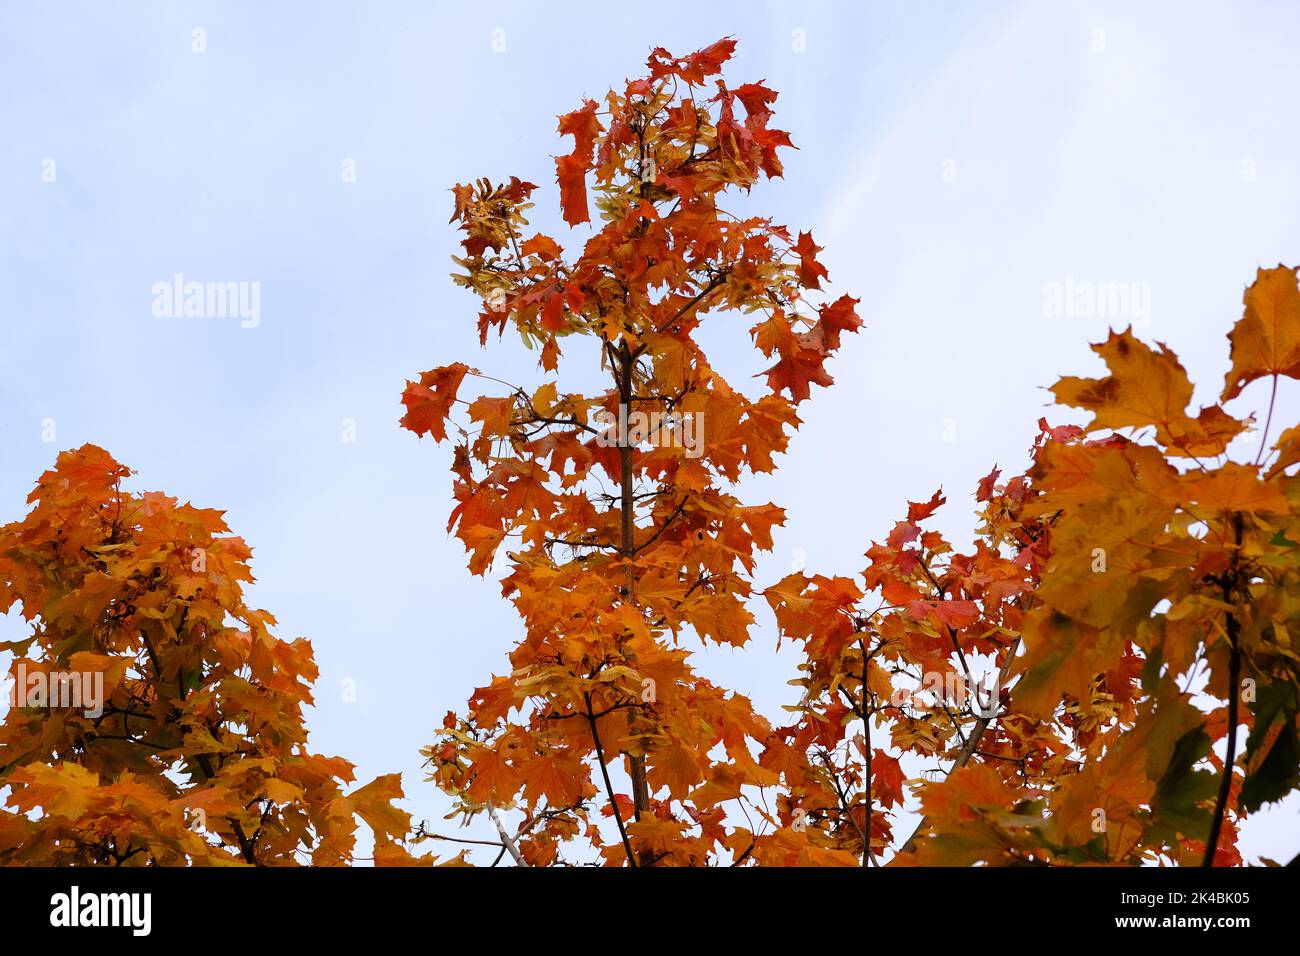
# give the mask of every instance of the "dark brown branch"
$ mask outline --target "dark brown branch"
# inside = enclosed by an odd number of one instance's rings
[[[682,513],[690,497],[688,493],[668,517],[647,540],[634,548],[632,554],[634,555],[639,553],[652,545]]]
[[[1230,647],[1228,694],[1227,736],[1223,773],[1207,840],[1202,867],[1207,868],[1213,867],[1214,859],[1230,793],[1236,754],[1240,673],[1241,669],[1240,625],[1235,614],[1227,613],[1226,626]],[[1233,559],[1234,568],[1224,576],[1222,591],[1225,603],[1232,603],[1235,580],[1234,570],[1239,557],[1243,530],[1243,518],[1239,512],[1233,515],[1234,532],[1236,548]]]
[[[596,718],[592,714],[592,706],[590,694],[584,691],[584,698],[587,709],[586,715],[590,727],[605,788],[629,864],[633,867],[639,866],[632,850],[608,772],[601,739],[598,731]]]

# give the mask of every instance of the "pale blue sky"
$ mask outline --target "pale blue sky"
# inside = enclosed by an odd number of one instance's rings
[[[800,409],[806,423],[779,475],[749,483],[743,496],[786,506],[790,517],[757,581],[783,576],[801,551],[811,570],[852,574],[906,505],[942,484],[952,500],[939,524],[964,542],[972,524],[969,492],[994,463],[1017,470],[1056,376],[1097,370],[1086,344],[1105,336],[1108,319],[1045,316],[1044,285],[1057,281],[1142,282],[1152,298],[1146,331],[1178,352],[1209,402],[1227,366],[1225,334],[1257,265],[1300,264],[1300,137],[1295,108],[1299,6],[1282,3],[817,2],[608,4],[318,3],[5,3],[0,5],[0,521],[19,517],[29,487],[60,449],[94,441],[140,472],[140,485],[227,510],[229,523],[255,547],[256,601],[278,615],[281,637],[310,636],[322,670],[311,724],[315,748],[355,759],[363,776],[401,769],[414,814],[437,821],[448,804],[423,778],[418,751],[448,711],[502,668],[519,623],[494,582],[469,577],[460,546],[443,532],[450,499],[446,452],[397,428],[402,382],[424,369],[462,359],[521,383],[537,381],[532,357],[514,345],[478,352],[472,298],[450,284],[450,184],[516,174],[540,184],[533,224],[563,239],[550,156],[563,151],[553,117],[638,71],[652,45],[686,53],[730,33],[740,44],[728,75],[779,89],[778,118],[800,149],[786,159],[786,179],[758,187],[748,205],[815,234],[837,290],[859,295],[867,329],[849,339],[830,367],[839,382]],[[703,652],[699,666],[779,718],[796,658],[789,647],[777,656],[767,610],[750,650]],[[261,283],[261,321],[154,318],[151,287],[179,272],[191,279]],[[1288,859],[1300,850],[1295,801],[1247,824],[1246,853]],[[707,340],[724,371],[740,380],[758,368],[738,323],[721,321]],[[1280,420],[1300,419],[1300,391],[1285,383]],[[206,30],[206,53],[192,52],[193,29]],[[342,681],[356,681],[357,702],[343,702]],[[356,421],[356,442],[342,441],[343,419]],[[341,181],[346,159],[356,162],[356,183]],[[53,419],[56,441],[42,442],[44,420]]]

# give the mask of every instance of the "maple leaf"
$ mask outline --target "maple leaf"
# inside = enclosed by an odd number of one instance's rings
[[[473,199],[474,189],[472,185],[466,184],[457,184],[450,189],[454,195],[454,206],[452,215],[448,221],[450,223],[464,218]]]
[[[1270,465],[1267,477],[1272,478],[1300,460],[1300,425],[1285,429],[1273,446],[1278,453],[1277,457]]]
[[[888,808],[902,804],[905,797],[905,780],[901,765],[896,758],[877,748],[874,752],[871,763],[873,780],[872,785],[882,805]]]
[[[1217,455],[1246,425],[1213,406],[1204,410],[1194,419],[1187,417],[1186,408],[1192,396],[1192,385],[1176,356],[1160,343],[1158,352],[1134,337],[1130,328],[1122,333],[1112,332],[1105,343],[1094,345],[1093,349],[1105,360],[1112,374],[1104,379],[1061,378],[1052,389],[1058,402],[1091,410],[1095,415],[1087,430],[1156,426],[1158,442],[1191,455]]]
[[[399,844],[392,842],[387,842],[376,846],[373,852],[373,862],[376,867],[409,867],[434,865],[438,859],[432,856],[416,857]],[[453,865],[448,862],[440,865]]]
[[[556,177],[560,188],[562,209],[565,222],[572,226],[591,220],[588,210],[585,178],[588,166],[580,156],[570,154],[556,158]]]
[[[699,85],[709,76],[719,73],[723,65],[734,53],[736,42],[733,38],[724,38],[699,51],[680,58],[674,57],[664,48],[654,48],[647,61],[651,80],[658,80],[675,75],[688,84]]]
[[[1297,269],[1280,265],[1272,269],[1259,269],[1255,280],[1242,296],[1246,311],[1230,332],[1232,369],[1226,374],[1222,400],[1226,401],[1237,396],[1250,381],[1269,375],[1283,375],[1293,378],[1300,377],[1300,289],[1297,285]]]
[[[523,792],[526,798],[534,800],[544,797],[551,806],[559,808],[570,806],[579,802],[590,786],[586,767],[575,753],[556,753],[547,756],[528,760],[522,765]]]
[[[976,500],[981,502],[990,500],[992,498],[997,481],[1001,473],[997,467],[994,467],[992,471],[979,482],[976,494]]]
[[[979,615],[978,606],[972,601],[962,601],[946,600],[942,601],[919,600],[907,603],[907,611],[916,620],[930,619],[940,626],[955,629],[969,626],[977,620]]]
[[[437,441],[441,441],[446,437],[445,424],[460,385],[469,368],[461,363],[455,363],[422,373],[418,382],[408,382],[402,396],[402,401],[407,410],[401,421],[402,426],[421,436],[429,434]]]
[[[820,289],[820,278],[828,278],[828,271],[816,259],[816,253],[822,250],[822,247],[815,245],[812,239],[811,232],[801,232],[793,249],[800,259],[799,270],[800,283],[807,288]]]
[[[940,487],[927,502],[909,502],[907,519],[909,523],[915,524],[932,516],[947,500]]]
[[[650,784],[655,787],[664,786],[673,798],[683,799],[700,778],[703,764],[698,755],[690,748],[675,740],[668,746],[655,751],[655,758],[649,774]]]
[[[481,424],[481,435],[508,435],[514,403],[513,397],[496,398],[483,396],[471,403],[468,409],[470,420]]]
[[[827,351],[837,351],[841,344],[840,336],[844,331],[855,332],[862,327],[862,321],[856,312],[855,307],[860,300],[844,294],[831,303],[819,306],[817,327],[821,330],[822,340]]]
[[[820,335],[807,333],[793,336],[792,341],[782,351],[780,362],[766,371],[769,387],[775,392],[787,390],[796,404],[809,399],[811,393],[810,384],[816,384],[827,388],[835,381],[823,367],[827,353]]]
[[[574,147],[572,155],[585,158],[590,163],[596,138],[602,130],[597,114],[598,104],[593,100],[588,99],[579,109],[559,117],[558,132],[563,135],[572,135],[574,139]]]
[[[1181,484],[1181,494],[1186,501],[1197,506],[1197,511],[1206,513],[1244,511],[1288,514],[1292,507],[1289,499],[1276,483],[1260,480],[1255,467],[1229,461],[1209,475],[1186,475]]]

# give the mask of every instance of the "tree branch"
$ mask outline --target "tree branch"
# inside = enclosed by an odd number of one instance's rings
[[[996,719],[996,715],[992,717],[981,717],[977,720],[973,729],[950,769],[949,773],[966,765],[977,750],[984,733]],[[1011,646],[1008,655],[999,672],[998,691],[1005,684],[1023,638],[1018,636],[1016,640]],[[898,851],[900,853],[907,853],[915,850],[917,839],[928,823],[928,818],[923,817],[911,835]]]
[[[493,804],[489,802],[487,806],[488,814],[501,837],[504,849],[508,851],[518,866],[525,867],[530,866],[523,857],[511,836],[508,833]]]
[[[1227,613],[1226,626],[1230,646],[1227,729],[1227,738],[1223,774],[1207,839],[1205,855],[1201,865],[1205,868],[1213,867],[1217,846],[1230,794],[1236,754],[1241,653],[1239,643],[1240,625],[1235,614]],[[1243,529],[1243,518],[1239,512],[1232,516],[1237,550],[1233,558],[1234,570],[1239,556]],[[1236,575],[1225,575],[1222,591],[1225,603],[1231,603]]]
[[[592,715],[592,706],[590,694],[584,691],[584,698],[587,709],[587,716],[593,738],[606,791],[623,845],[630,865],[634,867],[638,866],[628,838],[620,810],[617,803],[605,760],[602,742],[598,732],[596,720]]]

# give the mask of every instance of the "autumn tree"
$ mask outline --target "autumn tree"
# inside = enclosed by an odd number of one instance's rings
[[[944,492],[910,503],[855,577],[794,573],[762,589],[752,578],[783,509],[740,500],[738,484],[775,468],[844,334],[862,326],[852,297],[829,295],[813,235],[726,209],[736,195],[780,174],[789,135],[771,126],[776,93],[759,82],[730,87],[721,74],[736,45],[728,38],[685,57],[654,49],[645,75],[558,118],[572,148],[554,161],[560,213],[582,248],[574,253],[528,225],[535,185],[517,177],[455,186],[452,221],[463,235],[454,280],[477,297],[480,344],[509,330],[538,355],[539,382],[511,385],[460,362],[425,371],[402,392],[405,428],[454,445],[452,530],[480,575],[496,571],[523,624],[505,663],[422,753],[461,818],[487,815],[516,864],[695,865],[1236,865],[1238,822],[1300,786],[1300,475],[1300,423],[1272,438],[1279,378],[1300,378],[1300,289],[1294,268],[1260,269],[1230,335],[1229,370],[1217,402],[1192,411],[1193,384],[1172,350],[1117,331],[1095,347],[1107,374],[1058,380],[1055,400],[1091,416],[1083,425],[1039,423],[1024,472],[1005,479],[995,466],[974,491],[980,522],[974,544],[961,551],[932,526]],[[411,845],[447,837],[410,827],[397,774],[354,788],[350,762],[309,752],[303,715],[317,672],[308,641],[276,639],[272,615],[245,604],[251,551],[216,511],[122,488],[131,473],[98,446],[64,452],[32,491],[27,517],[0,528],[0,614],[19,606],[31,634],[13,642],[12,704],[0,725],[0,864],[333,866],[356,860],[357,817],[373,829],[376,864],[429,864]],[[748,604],[760,596],[802,656],[790,723],[775,728],[744,696],[707,680],[691,664],[690,642],[747,647],[756,623]],[[705,322],[738,324],[733,338],[752,343],[758,387],[734,388],[708,361],[697,334]],[[899,828],[910,794],[920,800],[920,825]],[[467,379],[488,393],[462,398]]]
[[[800,719],[778,733],[792,747],[787,780],[813,825],[838,845],[857,846],[868,831],[873,861],[895,849],[900,864],[1237,864],[1236,822],[1300,784],[1300,660],[1292,637],[1300,621],[1300,479],[1287,471],[1300,461],[1300,425],[1289,428],[1270,446],[1279,377],[1300,378],[1300,297],[1294,268],[1263,269],[1244,295],[1245,313],[1229,333],[1231,366],[1218,402],[1191,413],[1192,384],[1172,350],[1116,331],[1094,349],[1109,369],[1103,378],[1064,377],[1052,388],[1058,403],[1092,413],[1085,427],[1040,425],[1028,473],[1001,483],[996,468],[976,489],[984,520],[974,550],[961,554],[924,523],[944,498],[913,505],[884,542],[871,546],[862,580],[793,574],[766,592],[783,632],[806,648]],[[938,764],[939,778],[915,781],[925,817],[911,838],[892,832],[893,818],[904,797],[903,754]],[[841,726],[850,715],[863,722],[865,771],[851,761]],[[1271,384],[1267,402],[1241,408],[1243,390],[1256,379]],[[1263,419],[1255,441],[1235,441]]]
[[[272,635],[273,615],[246,605],[242,586],[251,580],[249,547],[228,529],[219,511],[194,507],[157,492],[135,493],[122,488],[131,472],[99,447],[88,445],[62,454],[36,484],[27,516],[0,528],[0,614],[19,604],[32,633],[3,647],[15,654],[9,708],[0,727],[0,783],[9,789],[0,817],[0,863],[32,865],[338,865],[353,861],[358,815],[374,830],[376,863],[414,862],[400,842],[409,831],[410,817],[390,802],[403,794],[395,773],[349,791],[354,775],[350,762],[309,752],[303,716],[317,672],[308,640],[283,641]]]
[[[984,505],[982,534],[971,552],[959,554],[939,532],[924,525],[947,500],[940,491],[924,502],[913,502],[883,542],[871,546],[862,580],[797,572],[766,588],[764,595],[775,614],[781,638],[798,642],[805,655],[794,683],[804,691],[795,708],[797,720],[778,731],[772,746],[780,749],[785,785],[806,823],[869,864],[897,843],[893,820],[907,800],[906,776],[899,758],[904,752],[922,758],[950,757],[955,768],[988,751],[981,738],[998,709],[999,682],[977,668],[980,660],[993,659],[1008,667],[1019,644],[1023,613],[1033,589],[1046,542],[1046,523],[1024,513],[1033,492],[1024,476],[999,485],[996,471],[982,481],[976,498]]]
[[[776,93],[758,82],[731,87],[720,75],[736,44],[727,38],[687,57],[654,50],[646,75],[559,118],[559,133],[572,137],[572,150],[554,160],[563,218],[571,228],[593,221],[577,255],[527,225],[534,184],[518,179],[456,186],[453,220],[464,234],[455,281],[481,298],[480,339],[510,329],[538,353],[543,381],[462,399],[467,378],[492,390],[495,380],[460,362],[427,371],[405,387],[405,428],[454,443],[454,507],[448,524],[469,552],[469,570],[483,575],[499,553],[508,566],[502,585],[525,625],[504,672],[476,691],[464,715],[448,714],[439,740],[425,750],[433,777],[467,817],[487,810],[503,832],[502,850],[533,866],[574,860],[569,841],[590,844],[606,864],[644,866],[758,863],[857,864],[852,849],[795,824],[787,801],[754,796],[780,782],[782,751],[768,747],[773,731],[745,697],[715,685],[693,670],[684,638],[740,647],[749,642],[753,616],[746,607],[757,550],[770,548],[781,508],[740,502],[732,487],[745,476],[770,471],[799,422],[796,409],[815,385],[831,384],[825,361],[860,324],[852,297],[819,298],[826,275],[810,232],[794,235],[765,217],[732,215],[726,198],[783,172],[779,153],[791,140],[771,124]],[[706,320],[741,322],[766,364],[766,388],[751,398],[717,374],[695,337]],[[559,378],[561,353],[605,380],[604,390],[584,395]],[[523,819],[511,834],[496,811],[516,807]]]

